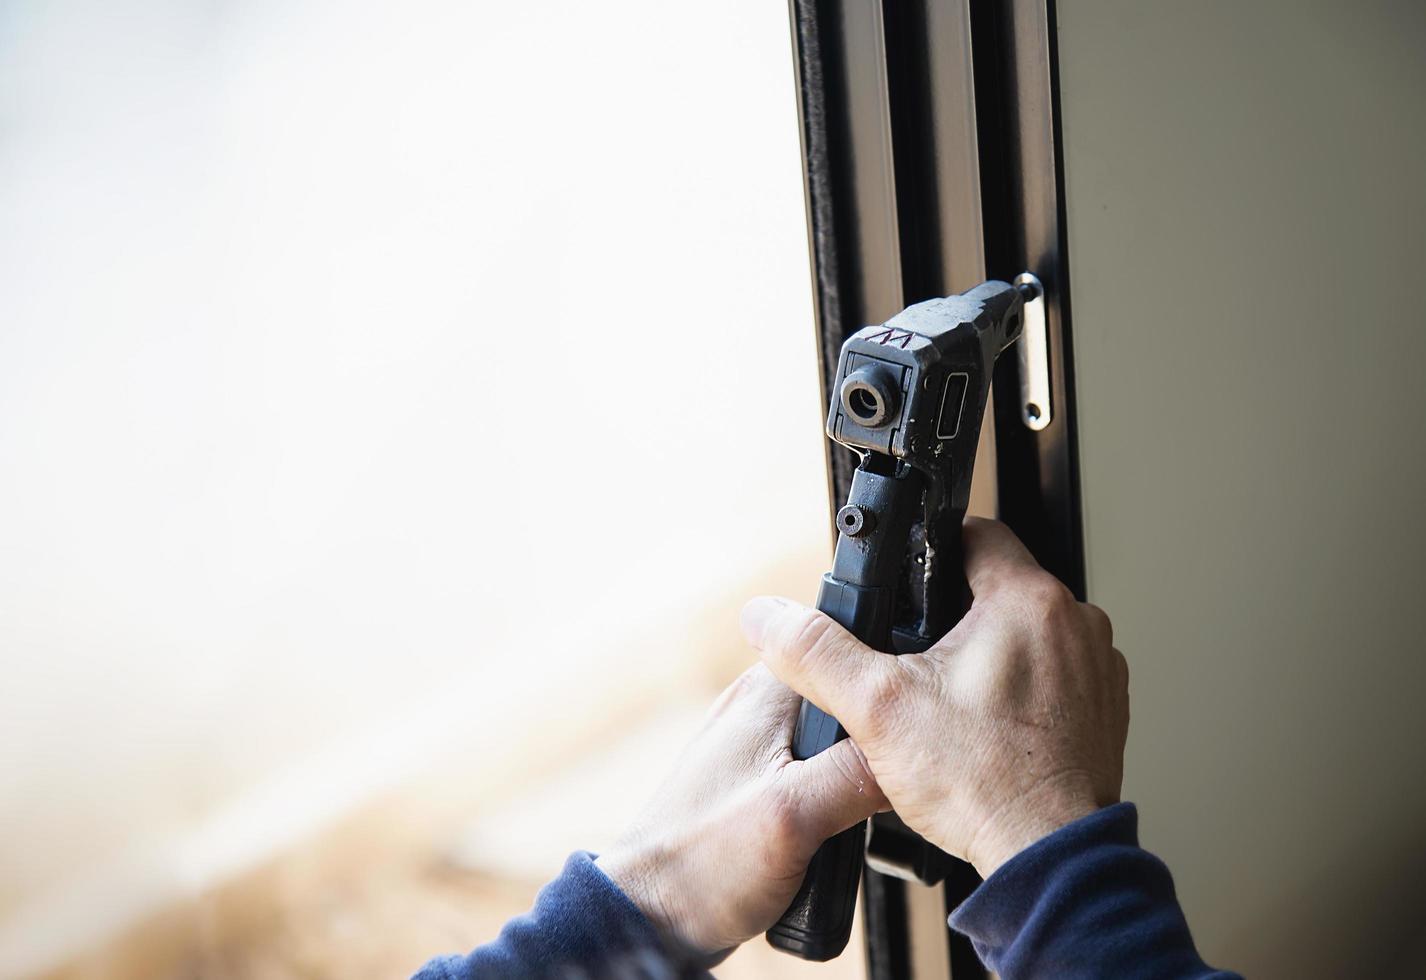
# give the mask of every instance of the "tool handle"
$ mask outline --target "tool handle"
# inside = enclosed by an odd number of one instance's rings
[[[803,881],[789,908],[766,934],[770,945],[807,960],[824,961],[839,955],[849,941],[858,888],[865,857],[866,826],[863,822],[825,841],[813,856]],[[891,593],[889,589],[867,588],[846,583],[826,575],[819,591],[817,607],[864,641],[885,643],[889,628]],[[792,745],[794,759],[807,759],[827,749],[848,735],[835,719],[807,700],[802,701]]]

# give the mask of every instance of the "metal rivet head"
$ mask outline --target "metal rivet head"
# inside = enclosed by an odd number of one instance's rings
[[[836,524],[839,532],[851,538],[855,538],[870,532],[874,526],[875,522],[873,513],[856,504],[847,504],[839,510],[836,517]]]

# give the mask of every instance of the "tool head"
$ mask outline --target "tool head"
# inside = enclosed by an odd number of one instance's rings
[[[828,416],[828,436],[859,453],[881,453],[904,461],[950,491],[953,498],[969,493],[969,479],[996,356],[1019,337],[1023,318],[1023,298],[1011,284],[991,280],[965,293],[914,304],[881,325],[862,328],[844,343]]]

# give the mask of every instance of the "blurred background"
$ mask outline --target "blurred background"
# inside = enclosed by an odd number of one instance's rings
[[[665,768],[715,692],[751,661],[735,627],[741,601],[764,589],[809,599],[830,552],[805,222],[787,13],[781,4],[523,4],[75,0],[0,4],[0,825],[0,977],[391,977],[489,938],[576,849],[605,847]],[[722,973],[759,976],[773,953],[753,942]],[[806,967],[781,957],[779,976]]]

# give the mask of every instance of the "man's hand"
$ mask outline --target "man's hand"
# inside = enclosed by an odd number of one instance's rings
[[[595,862],[650,919],[670,943],[688,953],[705,956],[731,948],[769,928],[789,905],[820,842],[886,808],[886,801],[856,746],[848,739],[808,761],[793,761],[790,749],[800,699],[759,664],[743,674],[715,701],[703,728],[680,758],[678,767],[621,842]]]
[[[1061,583],[1042,570],[1011,532],[999,522],[971,519],[965,525],[967,574],[975,599],[969,614],[945,638],[924,654],[893,657],[869,649],[823,614],[783,600],[766,598],[751,601],[742,614],[745,633],[774,674],[839,720],[860,747],[892,806],[908,826],[945,851],[970,861],[985,878],[1016,852],[1071,821],[1119,800],[1128,717],[1127,665],[1113,645],[1110,621],[1098,607],[1078,603]]]

